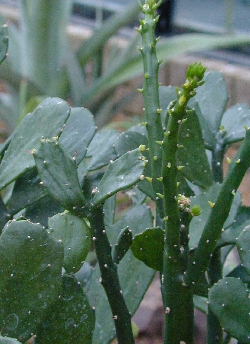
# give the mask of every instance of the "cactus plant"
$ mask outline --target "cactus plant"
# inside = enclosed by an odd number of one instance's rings
[[[0,245],[0,312],[1,332],[0,343],[24,343],[31,338],[38,344],[50,342],[108,344],[117,336],[119,344],[134,343],[131,320],[157,270],[159,271],[165,319],[164,344],[193,344],[194,322],[194,306],[208,313],[208,343],[223,343],[223,330],[227,335],[227,341],[232,337],[243,343],[249,343],[249,313],[248,288],[250,280],[249,245],[249,208],[241,205],[241,198],[238,187],[250,163],[250,109],[242,104],[226,108],[228,96],[223,76],[216,72],[207,72],[199,62],[188,67],[185,84],[178,88],[159,86],[158,79],[159,64],[156,47],[158,43],[154,31],[157,20],[156,10],[161,1],[147,0],[140,6],[144,15],[138,30],[142,37],[141,53],[144,66],[144,83],[141,91],[145,100],[145,122],[122,133],[111,129],[97,132],[92,115],[86,108],[72,108],[60,98],[47,98],[32,112],[25,117],[13,134],[1,147],[0,182],[0,222],[1,226]],[[243,140],[234,160],[230,160],[227,174],[223,180],[223,159],[229,145]],[[130,197],[130,207],[119,214],[118,199],[124,192]],[[234,247],[238,250],[240,262],[228,267],[227,257]]]

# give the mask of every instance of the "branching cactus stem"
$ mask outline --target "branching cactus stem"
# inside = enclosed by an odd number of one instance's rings
[[[220,236],[222,231],[223,225],[227,218],[234,198],[235,190],[237,190],[246,172],[250,165],[250,129],[246,127],[246,135],[244,140],[233,161],[230,163],[228,172],[223,182],[221,191],[213,207],[205,227],[197,248],[192,256],[192,258],[189,263],[185,278],[185,283],[188,285],[198,282],[207,268],[216,246],[216,243]]]
[[[134,340],[131,322],[131,316],[126,305],[122,292],[117,271],[117,265],[113,261],[111,253],[111,246],[105,230],[103,219],[103,213],[102,206],[99,206],[92,209],[91,226],[93,229],[94,243],[101,274],[101,282],[105,290],[111,308],[116,330],[117,339],[119,344],[134,344]]]
[[[187,247],[188,243],[186,239],[187,235],[181,235],[182,231],[187,232],[192,215],[188,216],[189,209],[186,197],[178,194],[177,181],[177,172],[178,168],[176,160],[176,154],[178,147],[178,133],[184,119],[193,120],[188,118],[189,114],[187,108],[188,100],[195,95],[195,89],[202,84],[205,68],[199,64],[192,64],[187,71],[187,79],[181,90],[177,90],[177,99],[170,109],[166,121],[166,130],[164,137],[162,148],[162,171],[163,183],[164,205],[164,214],[166,219],[165,224],[164,257],[163,262],[164,292],[164,308],[172,310],[165,316],[165,343],[171,343],[178,344],[182,341],[188,344],[193,344],[193,303],[192,286],[187,286],[183,280],[183,274],[187,265]],[[182,323],[182,331],[177,330]]]

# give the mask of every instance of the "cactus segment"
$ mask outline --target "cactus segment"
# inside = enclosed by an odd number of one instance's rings
[[[113,146],[116,140],[120,133],[118,131],[114,130],[104,130],[96,133],[88,148],[87,155],[87,157],[91,157],[91,160],[88,166],[88,170],[91,171],[99,169],[109,164],[109,162],[114,160],[117,158],[117,154],[116,154]]]
[[[148,142],[151,170],[151,175],[146,175],[152,178],[152,184],[154,192],[153,198],[156,202],[157,212],[161,218],[164,216],[162,199],[156,196],[157,193],[162,195],[162,184],[157,181],[161,167],[161,147],[156,143],[163,140],[163,133],[161,119],[161,115],[159,111],[160,108],[158,75],[159,65],[156,53],[156,45],[157,41],[155,37],[155,29],[157,21],[157,15],[156,10],[159,4],[151,0],[146,2],[141,7],[145,17],[144,19],[140,21],[140,26],[138,30],[142,37],[142,49],[140,49],[142,56],[144,68],[144,73],[143,94],[144,100],[146,121],[147,123],[146,127],[148,134]]]
[[[93,200],[93,205],[96,206],[104,202],[108,198],[119,191],[127,188],[137,183],[142,178],[144,169],[142,157],[140,150],[136,149],[125,154],[113,162],[109,164],[109,165],[98,187],[95,192]]]
[[[60,241],[63,243],[64,251],[64,260],[63,265],[67,273],[76,273],[81,267],[89,252],[91,244],[91,234],[89,228],[84,220],[69,213],[65,212],[66,213],[58,214],[48,219],[49,232],[55,239]]]
[[[131,245],[131,250],[134,256],[138,259],[144,262],[149,267],[158,271],[163,271],[163,262],[164,240],[164,233],[162,229],[158,228],[145,229],[142,233],[136,235],[133,240],[132,247]]]
[[[91,343],[95,322],[95,317],[94,310],[90,306],[83,290],[77,281],[73,276],[63,275],[62,290],[60,296],[53,305],[50,311],[44,321],[40,326],[36,337],[36,341],[38,344],[55,343],[65,344],[72,343]]]
[[[85,108],[71,108],[70,115],[67,121],[63,131],[60,137],[59,142],[70,154],[70,155],[75,157],[77,165],[80,163],[85,156],[87,152],[88,147],[96,131],[96,127],[94,121],[93,116],[90,111]]]
[[[9,42],[8,35],[8,29],[6,24],[5,24],[0,27],[0,65],[3,62],[7,55],[8,45],[8,40]]]
[[[219,320],[223,329],[231,336],[237,339],[242,343],[250,343],[250,307],[249,292],[246,288],[244,284],[241,280],[237,278],[228,277],[221,280],[212,287],[209,292],[209,307]]]
[[[60,291],[61,283],[61,276],[63,256],[63,249],[62,244],[55,240],[47,232],[45,228],[38,224],[34,224],[28,221],[20,220],[7,223],[0,238],[0,272],[1,276],[0,287],[1,311],[1,335],[17,338],[23,343],[31,337],[31,333],[36,333],[37,327],[44,318],[44,313],[48,311],[53,302],[57,300]]]
[[[130,227],[125,227],[120,233],[117,239],[117,243],[115,245],[113,255],[113,260],[115,264],[119,264],[122,259],[129,249],[132,243],[132,231],[128,228]]]
[[[40,147],[33,155],[43,184],[47,189],[50,195],[66,209],[70,211],[74,214],[83,214],[83,207],[86,206],[86,202],[79,184],[76,164],[75,160],[70,157],[68,152],[59,144],[57,140],[43,140]]]
[[[58,98],[49,98],[44,101],[31,113],[25,116],[25,117],[11,137],[11,141],[5,153],[0,166],[0,172],[1,176],[0,183],[0,189],[2,189],[26,171],[34,167],[35,163],[31,153],[34,149],[38,149],[40,145],[40,140],[43,138],[51,138],[59,135],[65,122],[67,121],[70,111],[68,104],[64,101]]]

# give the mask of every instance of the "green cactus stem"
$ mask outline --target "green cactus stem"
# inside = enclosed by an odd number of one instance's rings
[[[217,144],[215,148],[212,152],[212,169],[214,181],[221,183],[223,182],[223,160],[225,151],[225,147],[223,144],[219,144],[224,134],[224,130],[220,130],[217,134],[218,138]],[[220,323],[218,319],[211,310],[212,309],[208,308],[207,321],[207,344],[222,343],[223,339],[223,331],[221,327]],[[222,271],[221,254],[220,250],[216,250],[213,254],[209,263],[207,271],[208,276],[208,280],[211,286],[218,282],[222,277]]]
[[[188,285],[198,282],[207,268],[216,246],[217,241],[220,237],[223,225],[228,216],[235,193],[239,186],[246,172],[250,165],[250,129],[246,127],[246,135],[242,144],[233,161],[230,163],[228,172],[223,182],[221,191],[213,207],[209,218],[206,224],[197,248],[192,256],[192,258],[189,262],[189,265],[185,275],[185,283]]]
[[[187,343],[193,343],[193,298],[191,285],[188,287],[183,280],[183,274],[187,266],[188,232],[188,227],[192,217],[189,207],[188,200],[184,195],[178,195],[177,178],[177,174],[178,168],[176,160],[176,154],[178,147],[178,133],[183,121],[190,120],[187,108],[187,104],[190,98],[195,95],[195,90],[198,86],[203,84],[202,80],[204,75],[205,69],[201,64],[192,64],[187,71],[187,79],[181,90],[177,90],[177,99],[172,105],[166,119],[166,130],[164,137],[162,148],[162,169],[163,185],[164,203],[165,228],[164,253],[163,265],[164,287],[164,307],[170,311],[166,313],[165,322],[165,343],[174,343],[179,344],[181,340]],[[182,323],[182,331],[177,330]]]
[[[163,208],[163,203],[161,197],[158,197],[157,194],[162,194],[162,183],[156,179],[160,177],[161,165],[161,146],[156,142],[161,142],[163,139],[163,133],[161,121],[161,112],[159,98],[159,93],[158,72],[160,63],[157,58],[156,51],[156,46],[157,40],[155,36],[155,29],[158,19],[156,13],[156,9],[160,6],[161,1],[146,0],[144,5],[140,4],[143,13],[145,17],[144,19],[140,21],[140,26],[137,30],[142,35],[142,45],[139,49],[142,55],[144,68],[144,81],[143,88],[139,91],[143,92],[145,108],[146,124],[148,135],[149,156],[150,156],[152,184],[155,192],[155,196],[158,215],[162,218],[164,213]]]
[[[117,339],[119,344],[134,344],[133,331],[132,333],[131,316],[125,302],[119,280],[117,269],[117,264],[115,264],[112,258],[111,247],[109,240],[107,236],[104,224],[102,206],[92,207],[91,215],[89,218],[91,223],[91,227],[93,230],[93,239],[100,270],[101,274],[101,278],[100,280],[105,290],[111,308],[116,330]]]

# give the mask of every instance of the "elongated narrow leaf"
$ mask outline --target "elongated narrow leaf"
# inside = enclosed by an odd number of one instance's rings
[[[162,39],[156,46],[158,59],[166,62],[175,57],[188,52],[212,48],[235,46],[245,43],[249,43],[249,37],[245,35],[238,36],[226,35],[222,35],[194,34],[185,34],[183,35],[179,35],[169,38],[169,37],[165,40]],[[109,69],[107,74],[97,80],[82,94],[82,102],[86,105],[94,101],[94,99],[110,89],[126,81],[130,80],[143,73],[143,66],[141,57],[139,53],[135,54],[132,54],[131,58],[126,60],[125,62]]]
[[[9,184],[27,170],[35,166],[35,162],[31,153],[32,149],[37,149],[40,145],[40,140],[43,138],[51,138],[58,135],[61,132],[63,125],[66,121],[69,115],[70,110],[68,104],[64,101],[58,98],[49,98],[44,101],[30,114],[26,115],[21,123],[11,137],[11,141],[5,153],[0,166],[0,189]]]
[[[78,211],[81,212],[82,207],[85,205],[85,200],[80,187],[77,172],[76,162],[63,147],[59,144],[57,140],[43,140],[39,149],[33,154],[42,182],[52,197],[57,201],[66,209],[74,213]]]
[[[0,65],[6,57],[8,48],[8,32],[7,25],[2,25],[0,28]]]
[[[21,344],[20,342],[13,338],[5,337],[0,336],[0,344]]]
[[[97,205],[104,202],[108,198],[119,191],[127,188],[135,184],[141,180],[144,168],[144,164],[142,160],[141,161],[142,156],[140,151],[141,150],[137,149],[132,151],[125,154],[113,162],[109,164],[109,165],[97,189],[93,200],[93,204]]]
[[[63,278],[62,292],[59,299],[54,304],[42,325],[41,325],[37,334],[36,343],[39,344],[55,343],[66,344],[77,343],[88,344],[92,343],[92,338],[95,322],[95,317],[93,309],[89,304],[86,296],[83,290],[74,277],[64,275]]]
[[[220,321],[221,325],[226,332],[234,338],[238,339],[242,343],[250,343],[250,307],[249,292],[241,280],[237,278],[228,277],[221,280],[212,287],[209,292],[209,306],[212,311]]]
[[[37,327],[43,319],[46,312],[54,301],[58,298],[61,285],[61,275],[63,256],[63,251],[62,244],[54,240],[41,225],[22,220],[23,221],[12,221],[6,225],[0,239],[0,272],[1,276],[0,287],[0,296],[2,305],[0,314],[1,328],[1,334],[10,337],[19,338],[24,342],[30,338],[32,333],[36,333]]]
[[[49,231],[54,238],[58,240],[62,241],[64,249],[64,261],[63,265],[67,273],[74,273],[78,271],[81,267],[86,257],[89,252],[91,244],[91,234],[89,228],[84,220],[69,213],[61,213],[63,214],[58,214],[53,217],[49,219],[48,223],[49,227]]]

